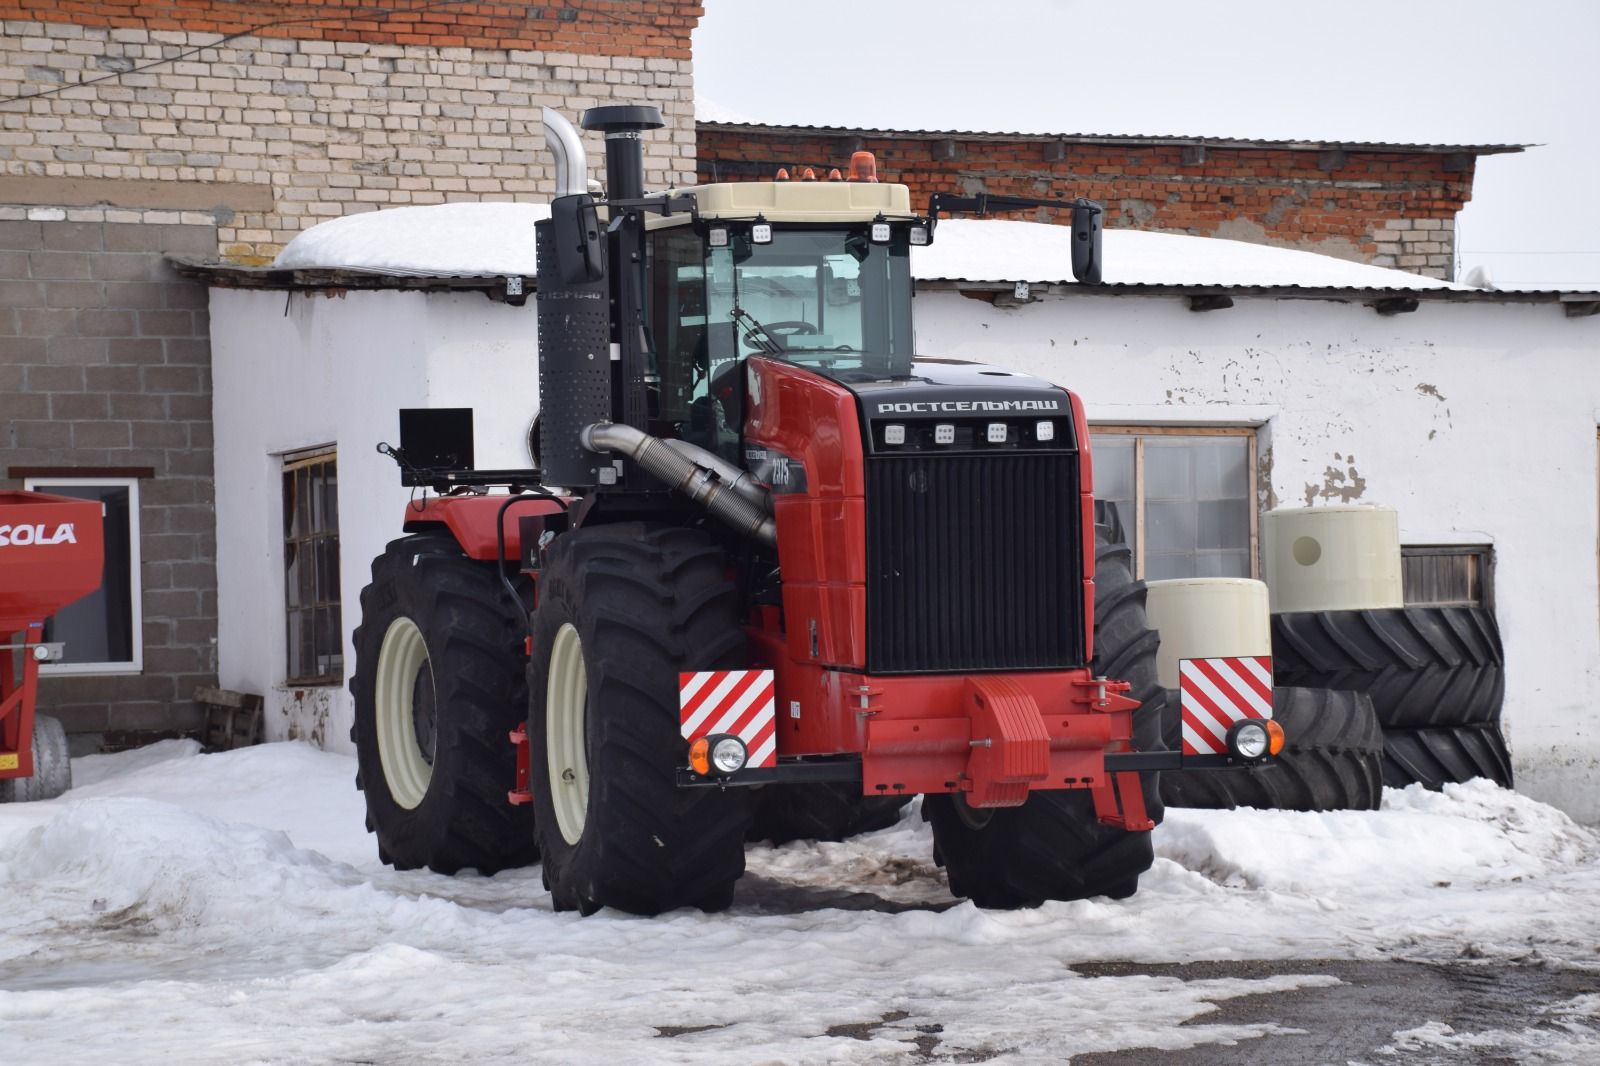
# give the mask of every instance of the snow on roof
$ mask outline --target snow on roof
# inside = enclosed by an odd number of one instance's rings
[[[296,236],[274,261],[275,268],[360,270],[402,276],[535,276],[533,222],[550,216],[548,205],[523,203],[463,203],[379,210],[322,223]],[[1470,289],[1439,280],[1308,252],[1188,235],[1115,229],[1104,232],[1104,282],[1129,285],[1395,290]],[[912,271],[919,281],[1071,283],[1071,235],[1069,227],[1021,221],[957,218],[939,222],[933,245],[913,250]]]
[[[377,210],[323,222],[295,236],[276,257],[273,266],[282,269],[349,269],[404,276],[535,276],[534,223],[551,215],[548,204],[473,202]]]
[[[1429,277],[1349,261],[1313,252],[1265,246],[1239,241],[1160,232],[1112,229],[1103,232],[1103,280],[1106,284],[1226,287],[1275,287],[1404,290],[1469,288]],[[932,245],[913,250],[913,273],[918,279],[978,282],[1071,282],[1071,228],[1023,221],[955,218],[938,222]]]

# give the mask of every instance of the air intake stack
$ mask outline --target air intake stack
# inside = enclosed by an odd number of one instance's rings
[[[606,193],[608,199],[637,199],[643,195],[644,185],[641,132],[660,128],[665,125],[659,109],[650,106],[614,105],[586,109],[580,120],[583,129],[601,131],[606,140]]]

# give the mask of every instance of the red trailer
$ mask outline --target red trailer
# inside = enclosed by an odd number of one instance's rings
[[[62,645],[44,641],[44,619],[101,586],[103,563],[102,505],[97,502],[32,492],[0,491],[0,801],[52,798],[71,786],[64,729],[56,718],[35,714],[39,664],[61,657]]]

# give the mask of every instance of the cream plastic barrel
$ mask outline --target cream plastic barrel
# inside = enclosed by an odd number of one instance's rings
[[[1161,685],[1172,690],[1179,686],[1179,660],[1186,658],[1204,658],[1271,655],[1271,639],[1267,587],[1263,582],[1240,578],[1191,578],[1147,582],[1147,621],[1162,636],[1156,664]]]
[[[1371,505],[1346,505],[1273,510],[1262,517],[1264,576],[1269,587],[1272,613],[1397,608],[1404,605],[1397,512],[1391,507]]]

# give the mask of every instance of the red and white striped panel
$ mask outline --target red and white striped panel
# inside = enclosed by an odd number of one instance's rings
[[[1183,755],[1227,754],[1226,735],[1233,723],[1246,718],[1271,719],[1273,711],[1273,677],[1271,656],[1180,659],[1180,697]]]
[[[747,767],[770,767],[776,765],[774,673],[770,670],[735,670],[680,673],[680,734],[689,742],[710,734],[732,733],[742,739],[749,753]]]

